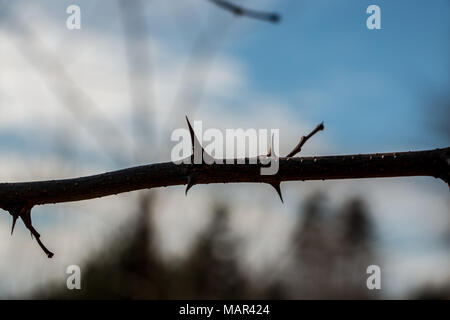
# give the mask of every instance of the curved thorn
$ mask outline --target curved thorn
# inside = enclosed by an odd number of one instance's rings
[[[195,185],[194,178],[192,175],[189,175],[187,178],[188,180],[185,192],[186,197],[187,195],[187,194],[190,188]]]
[[[186,117],[185,115],[188,126],[191,138],[192,151],[191,160],[192,164],[194,164],[196,159],[200,158],[201,163],[203,163],[203,154],[205,153],[203,148],[201,144],[196,136],[194,131],[187,116]]]
[[[187,116],[187,114],[185,117],[187,122],[189,131],[190,133],[191,141],[192,151],[192,155],[194,155],[194,144],[195,134],[193,129]]]
[[[185,116],[188,126],[191,138],[192,151],[191,160],[192,164],[194,164],[195,159],[200,158],[201,164],[205,163],[210,164],[214,163],[214,158],[205,151],[200,142],[196,136],[194,131],[187,116]],[[194,156],[197,155],[197,157]]]
[[[269,183],[276,191],[278,194],[282,203],[284,203],[284,202],[281,191],[280,184],[282,183],[278,182],[274,182],[276,183]]]

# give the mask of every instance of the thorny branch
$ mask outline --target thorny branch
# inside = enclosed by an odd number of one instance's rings
[[[225,0],[208,0],[211,2],[224,9],[229,11],[238,16],[246,16],[251,18],[263,20],[271,22],[276,23],[280,21],[280,16],[276,13],[265,12],[248,9],[242,7],[229,2]]]
[[[270,160],[279,162],[279,171],[274,175],[261,175],[260,169],[268,164],[262,159],[268,156],[260,156],[255,163],[246,158],[243,164],[237,158],[222,164],[203,161],[199,164],[184,163],[178,164],[170,162],[152,164],[78,178],[58,180],[14,183],[0,183],[0,208],[9,212],[13,218],[13,231],[16,220],[20,217],[49,258],[54,255],[40,242],[40,235],[31,224],[31,209],[36,205],[86,200],[137,190],[187,184],[186,193],[193,186],[197,184],[224,183],[266,183],[274,187],[282,200],[280,184],[287,181],[391,177],[422,176],[430,176],[441,179],[450,185],[450,148],[410,152],[346,155],[311,157],[294,157],[308,139],[324,128],[322,122],[309,134],[301,138],[299,143],[287,157],[269,156]],[[210,156],[204,151],[187,120],[192,142],[192,160],[195,154],[200,154],[204,160]]]

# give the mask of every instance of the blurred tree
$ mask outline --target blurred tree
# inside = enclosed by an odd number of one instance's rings
[[[289,275],[294,279],[292,291],[294,298],[313,298],[328,297],[329,284],[333,281],[333,267],[336,259],[335,255],[337,252],[332,247],[335,243],[335,232],[330,224],[324,222],[330,218],[325,216],[327,212],[325,195],[321,193],[316,193],[306,200],[304,206],[299,215],[304,217],[298,223],[294,231],[294,271]]]
[[[185,262],[181,264],[178,270],[179,283],[182,287],[176,294],[175,298],[194,299],[242,299],[248,297],[249,291],[249,286],[247,278],[242,272],[237,262],[237,250],[238,240],[232,237],[229,230],[229,213],[228,208],[223,205],[216,205],[211,222],[198,239]]]
[[[429,285],[420,288],[411,294],[409,298],[411,299],[420,300],[450,300],[450,286],[447,282],[447,284],[443,284],[439,286],[435,286]]]
[[[347,298],[360,298],[367,299],[376,297],[377,291],[369,291],[366,285],[367,276],[366,270],[369,265],[375,264],[380,265],[379,259],[375,254],[375,250],[372,246],[374,238],[374,230],[365,204],[361,198],[350,198],[344,205],[340,213],[340,219],[342,223],[341,253],[339,257],[342,261],[341,273],[345,282],[339,284],[345,288],[341,293]]]
[[[235,299],[326,298],[371,298],[375,297],[366,287],[366,267],[373,263],[374,251],[370,243],[373,232],[365,204],[360,198],[349,199],[340,210],[329,209],[325,196],[321,193],[317,193],[306,200],[301,219],[294,231],[294,270],[284,275],[288,278],[271,280],[268,286],[261,286],[251,281],[248,275],[239,264],[238,249],[241,241],[231,234],[229,224],[229,209],[224,205],[216,205],[213,209],[212,218],[209,224],[202,232],[184,260],[175,264],[165,264],[161,259],[158,246],[154,239],[153,224],[148,215],[152,213],[152,194],[143,194],[140,200],[139,212],[133,224],[125,229],[131,233],[124,233],[111,244],[99,253],[93,255],[92,260],[82,267],[82,290],[69,290],[61,283],[37,291],[33,294],[33,298],[64,299]]]
[[[299,220],[294,232],[294,270],[290,272],[288,276],[289,280],[288,289],[293,298],[306,299],[344,299],[349,298],[366,299],[376,297],[366,288],[366,266],[373,264],[374,250],[370,245],[373,229],[367,210],[362,200],[358,198],[348,200],[340,210],[334,210],[328,207],[325,195],[321,193],[317,193],[306,200],[304,207],[301,211],[303,218]]]
[[[82,272],[82,290],[68,290],[65,285],[57,284],[37,291],[31,296],[36,298],[57,299],[151,299],[164,298],[166,294],[165,289],[166,270],[161,262],[153,235],[153,226],[151,218],[153,197],[151,193],[144,193],[140,196],[137,216],[131,226],[127,227],[125,231],[109,245],[100,252],[92,256],[90,262],[81,268]]]

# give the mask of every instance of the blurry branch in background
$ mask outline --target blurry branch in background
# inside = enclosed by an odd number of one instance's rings
[[[183,76],[182,86],[174,101],[173,106],[169,112],[168,120],[165,124],[165,128],[170,125],[171,120],[175,119],[181,109],[187,115],[200,105],[200,100],[202,96],[206,81],[209,75],[210,68],[212,64],[218,48],[223,41],[230,26],[220,22],[214,30],[209,24],[198,35],[194,41]],[[275,19],[271,22],[278,22],[280,19],[278,15],[273,13],[265,13],[248,10],[224,1],[217,1],[213,0],[217,5],[238,15],[248,15],[254,18],[266,20]],[[194,86],[190,81],[193,74],[196,74],[198,83]],[[196,61],[201,61],[204,68],[198,68]],[[181,28],[180,32],[185,32]],[[164,145],[159,145],[159,147],[164,147]]]
[[[208,0],[211,2],[222,8],[231,12],[237,16],[246,16],[251,18],[268,21],[274,23],[280,22],[280,16],[276,13],[265,12],[244,8],[240,6],[234,4],[228,1],[222,0]]]
[[[170,162],[145,165],[86,177],[59,180],[13,183],[0,183],[0,207],[10,213],[14,219],[21,217],[27,227],[31,230],[31,208],[35,205],[85,200],[107,196],[136,190],[187,184],[189,188],[197,184],[222,183],[241,183],[245,182],[266,183],[275,187],[281,197],[281,192],[279,187],[281,182],[288,181],[387,177],[422,176],[430,176],[441,179],[449,184],[450,170],[450,148],[411,152],[309,157],[271,157],[270,161],[278,161],[280,170],[274,175],[261,175],[261,168],[267,167],[267,156],[261,156],[251,162],[249,158],[241,159],[227,159],[226,163],[219,163],[207,164],[204,160],[207,155],[200,144],[191,129],[192,154],[202,153],[202,164],[183,163],[177,164]],[[317,128],[312,132],[318,132]]]
[[[124,37],[128,70],[128,76],[129,88],[131,99],[134,133],[134,138],[137,140],[135,146],[135,156],[136,160],[141,161],[147,158],[146,150],[152,149],[149,147],[155,143],[154,134],[151,121],[151,111],[154,104],[153,90],[151,72],[151,62],[150,41],[149,36],[136,38],[136,33],[145,32],[147,36],[148,27],[143,5],[141,1],[137,1],[119,0],[118,3],[124,31]]]

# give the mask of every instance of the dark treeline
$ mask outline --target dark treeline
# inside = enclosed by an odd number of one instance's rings
[[[289,263],[282,265],[277,263],[267,268],[267,273],[255,280],[240,262],[238,250],[244,240],[235,238],[230,231],[229,210],[226,205],[216,204],[212,211],[212,219],[192,245],[190,251],[182,261],[167,263],[161,259],[160,249],[154,234],[155,225],[147,216],[152,214],[152,195],[143,193],[140,199],[140,206],[135,219],[128,227],[132,234],[123,233],[102,251],[93,254],[90,261],[82,268],[82,290],[68,290],[64,283],[49,285],[34,292],[31,297],[39,299],[313,299],[317,298],[334,299],[375,299],[380,297],[378,290],[368,290],[366,286],[366,267],[372,264],[382,264],[382,259],[376,254],[376,235],[366,203],[360,198],[349,199],[338,209],[330,207],[324,194],[318,193],[305,200],[298,213],[298,217],[286,255]],[[417,295],[424,296],[434,294],[425,289]]]

